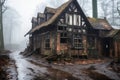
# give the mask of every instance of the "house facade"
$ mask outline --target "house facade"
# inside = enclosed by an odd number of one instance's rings
[[[77,0],[69,0],[69,1],[63,4],[59,7],[54,9],[55,8],[46,7],[44,11],[44,13],[38,13],[36,19],[34,16],[32,19],[32,28],[26,35],[30,34],[29,35],[29,51],[32,51],[30,52],[37,50],[40,54],[44,55],[59,54],[57,55],[64,54],[70,56],[84,56],[84,55],[89,57],[100,56],[110,56],[110,57],[114,56],[115,52],[115,48],[113,51],[114,40],[113,37],[110,36],[110,34],[113,30],[113,29],[109,24],[106,19],[98,19],[87,17],[86,16],[82,10]]]

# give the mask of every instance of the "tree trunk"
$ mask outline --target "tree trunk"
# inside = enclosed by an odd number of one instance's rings
[[[2,7],[1,0],[0,1],[0,50],[3,50],[4,48],[4,44],[3,33],[3,29],[2,16]]]

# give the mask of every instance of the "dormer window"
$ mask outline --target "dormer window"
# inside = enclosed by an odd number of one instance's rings
[[[45,17],[44,13],[38,13],[37,16],[37,23],[38,25],[44,22],[45,21]]]
[[[56,10],[56,9],[48,7],[46,7],[44,12],[46,21],[49,19],[55,14]]]
[[[37,26],[37,18],[33,17],[31,23],[32,21],[32,28],[33,28]]]

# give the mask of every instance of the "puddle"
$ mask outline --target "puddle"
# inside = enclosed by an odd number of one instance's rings
[[[15,63],[17,67],[18,76],[18,80],[32,80],[35,74],[36,75],[39,73],[46,73],[47,72],[46,68],[41,66],[42,67],[38,66],[37,66],[26,60],[23,56],[19,54],[21,52],[17,51],[12,53],[11,53],[10,57],[11,55],[11,59],[12,57],[15,61]]]
[[[66,72],[56,69],[49,68],[48,70],[50,74],[50,75],[52,78],[52,80],[81,80],[77,78],[72,76],[72,74]]]
[[[44,76],[42,76],[40,75],[35,77],[34,80],[81,80],[79,79],[78,79],[72,76],[72,74],[66,72],[56,69],[54,69],[49,66],[44,66],[35,62],[31,60],[29,60],[31,63],[37,66],[42,66],[47,68],[48,73],[45,73]]]
[[[40,67],[48,67],[43,65],[42,65],[31,60],[28,60],[30,63]]]
[[[110,79],[110,78],[103,74],[101,74],[93,70],[85,69],[87,70],[83,70],[83,73],[87,74],[88,76],[94,80],[113,80],[115,79]]]

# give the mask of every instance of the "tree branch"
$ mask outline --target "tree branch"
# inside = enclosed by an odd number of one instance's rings
[[[7,7],[3,5],[3,9],[2,13],[4,13],[7,9]]]
[[[6,0],[1,0],[1,5],[5,5],[4,4]]]
[[[117,2],[117,10],[120,16],[120,3]]]

